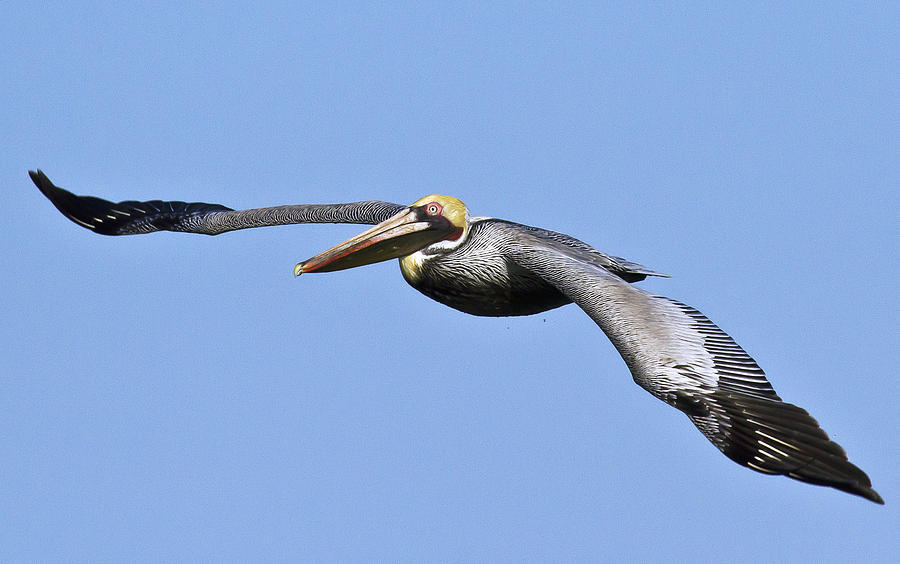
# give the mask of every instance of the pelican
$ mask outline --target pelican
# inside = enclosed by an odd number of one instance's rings
[[[828,486],[884,504],[868,478],[804,409],[781,400],[755,361],[728,335],[698,310],[672,299],[647,292],[631,284],[652,276],[664,276],[636,263],[604,253],[568,235],[495,218],[471,216],[463,202],[450,196],[428,195],[407,206],[380,201],[317,205],[288,205],[237,211],[219,204],[153,200],[112,202],[94,197],[76,195],[54,185],[42,171],[29,171],[31,179],[60,212],[77,224],[105,236],[171,231],[215,235],[239,229],[302,223],[342,223],[375,225],[362,233],[296,265],[293,273],[331,272],[397,258],[405,281],[428,297],[457,310],[477,316],[527,316],[575,302],[602,329],[623,358],[637,384],[656,397],[686,414],[703,435],[731,460],[760,473],[782,475],[815,485]]]

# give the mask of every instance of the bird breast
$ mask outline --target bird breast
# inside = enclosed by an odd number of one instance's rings
[[[565,305],[571,301],[541,278],[509,261],[498,250],[469,245],[464,245],[451,252],[431,255],[421,251],[400,259],[401,272],[408,283],[423,294],[443,304],[463,312],[480,316],[515,316],[530,315]]]

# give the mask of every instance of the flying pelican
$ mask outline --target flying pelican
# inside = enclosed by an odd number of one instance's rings
[[[649,293],[632,285],[648,276],[664,276],[636,263],[601,252],[568,235],[495,218],[470,216],[466,206],[457,198],[431,194],[407,206],[379,201],[318,205],[288,205],[237,211],[219,204],[153,200],[113,202],[90,196],[78,196],[54,185],[41,170],[29,172],[31,179],[60,212],[81,226],[103,235],[143,234],[162,230],[213,235],[245,228],[304,223],[346,223],[375,225],[362,233],[296,265],[294,274],[335,271],[398,258],[402,275],[410,285],[432,299],[460,311],[479,316],[514,316],[535,314],[575,302],[606,334],[623,358],[637,384],[661,400],[682,411],[717,448],[733,461],[762,473],[780,475],[817,485],[828,486],[884,504],[868,478],[805,410],[780,399],[755,361],[731,338],[698,310],[672,299]]]

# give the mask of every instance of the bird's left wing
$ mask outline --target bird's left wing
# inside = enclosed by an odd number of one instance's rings
[[[79,196],[54,185],[42,171],[28,171],[34,183],[61,213],[77,224],[100,234],[109,235],[143,234],[159,231],[173,231],[213,235],[240,229],[303,223],[329,223],[378,224],[402,210],[404,206],[382,201],[368,201],[340,204],[316,204],[288,205],[242,210],[235,210],[219,204],[153,200],[112,202],[91,196]]]
[[[624,359],[637,383],[658,398],[683,411],[713,444],[735,462],[763,473],[784,475],[813,484],[830,486],[882,504],[882,499],[872,488],[868,476],[849,461],[843,449],[828,436],[805,410],[781,400],[755,361],[728,335],[696,309],[671,299],[651,294],[626,282],[597,265],[578,251],[523,229],[501,239],[508,242],[503,250],[508,259],[538,275],[579,305],[605,332]]]

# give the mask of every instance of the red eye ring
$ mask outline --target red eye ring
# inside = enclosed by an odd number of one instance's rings
[[[425,207],[426,213],[430,216],[437,216],[441,214],[443,207],[437,202],[429,202]]]

